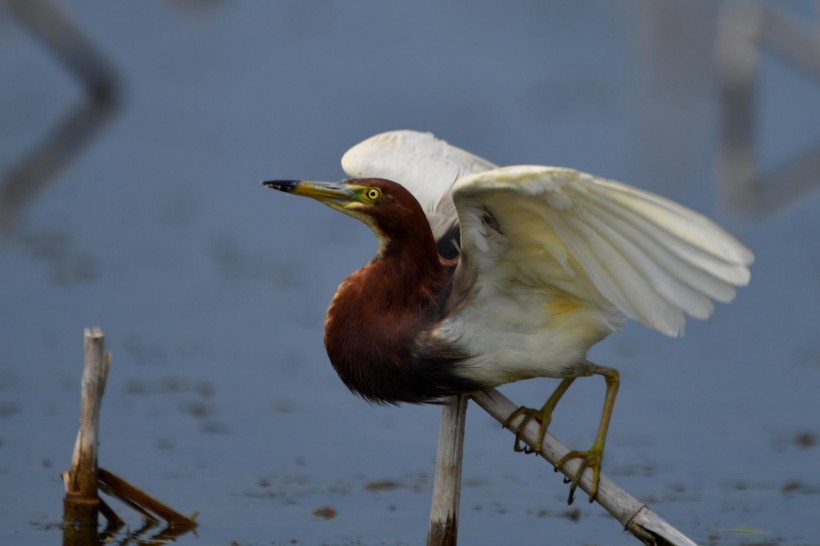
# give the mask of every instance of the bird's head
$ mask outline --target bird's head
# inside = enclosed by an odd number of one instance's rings
[[[267,187],[292,194],[310,197],[340,212],[358,219],[368,225],[374,232],[379,240],[379,256],[383,253],[389,243],[411,239],[428,238],[433,241],[428,221],[419,203],[409,191],[399,184],[385,179],[371,178],[367,179],[351,179],[336,183],[318,182],[299,180],[282,180],[262,182]]]

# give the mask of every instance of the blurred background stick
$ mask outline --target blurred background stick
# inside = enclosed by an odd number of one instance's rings
[[[121,93],[119,81],[113,68],[98,48],[62,13],[59,6],[45,0],[0,0],[0,7],[4,6],[20,25],[28,30],[33,38],[47,49],[84,87],[86,97],[61,119],[55,122],[50,131],[34,146],[20,157],[4,172],[0,172],[0,241],[12,231],[28,207],[58,178],[58,174],[91,143],[116,112]]]
[[[84,85],[88,93],[95,101],[107,103],[115,101],[118,93],[116,77],[106,58],[98,50],[59,8],[59,3],[53,4],[46,0],[5,0],[6,6],[19,22],[27,27],[61,62],[71,73],[77,76]]]
[[[596,501],[623,525],[625,529],[645,544],[660,545],[695,546],[695,543],[666,522],[646,506],[620,488],[602,474],[600,478]],[[471,398],[488,413],[505,426],[509,417],[518,407],[497,390],[471,392]],[[545,436],[541,452],[546,461],[554,465],[570,450],[548,432]],[[530,422],[520,438],[533,448],[537,440],[538,428],[536,423]],[[580,460],[569,460],[561,470],[569,478],[573,478],[580,464]],[[582,477],[579,487],[588,493],[591,483],[591,471],[587,471]],[[508,424],[514,428],[523,416]]]

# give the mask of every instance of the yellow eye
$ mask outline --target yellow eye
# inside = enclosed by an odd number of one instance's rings
[[[366,190],[365,196],[369,201],[374,202],[378,201],[382,196],[382,192],[379,188],[371,187]]]

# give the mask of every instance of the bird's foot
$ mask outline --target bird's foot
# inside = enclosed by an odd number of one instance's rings
[[[504,426],[515,432],[515,437],[514,450],[517,452],[540,454],[542,443],[548,427],[551,421],[551,410],[547,414],[544,409],[538,410],[522,406],[512,413],[505,422]],[[521,435],[529,423],[534,418],[539,424],[539,429],[536,446],[531,447],[522,441]],[[511,423],[520,416],[524,416],[516,426]]]
[[[589,451],[571,451],[562,457],[555,466],[556,472],[561,471],[566,462],[572,459],[581,459],[581,462],[573,478],[564,478],[564,483],[571,483],[568,500],[569,505],[573,504],[576,490],[582,476],[588,467],[592,469],[592,483],[589,492],[589,503],[593,502],[597,494],[600,477],[600,471],[603,455],[603,448],[594,445]]]

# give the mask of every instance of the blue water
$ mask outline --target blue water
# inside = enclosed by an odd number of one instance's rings
[[[757,255],[751,285],[707,322],[690,321],[685,338],[669,340],[634,323],[593,350],[592,359],[621,369],[623,379],[603,472],[700,544],[818,544],[820,501],[820,336],[820,245],[820,193],[815,192],[769,216],[739,218],[721,196],[718,83],[714,54],[720,5],[658,6],[651,2],[300,2],[71,2],[59,5],[109,60],[122,81],[122,105],[90,143],[22,208],[0,243],[0,544],[59,544],[63,490],[58,474],[68,466],[78,421],[83,326],[100,325],[114,359],[102,413],[100,463],[185,513],[200,512],[198,536],[185,535],[178,544],[424,544],[440,411],[431,407],[374,408],[349,394],[329,367],[322,345],[323,312],[338,282],[371,257],[376,244],[366,227],[313,202],[274,194],[257,183],[270,178],[340,179],[339,157],[349,146],[379,131],[401,128],[425,129],[499,164],[536,163],[570,166],[651,189],[709,214],[735,232]],[[566,507],[567,488],[543,461],[513,453],[513,437],[475,407],[468,416],[460,537],[463,544],[634,544],[601,508],[582,502]],[[82,90],[55,59],[5,12],[0,11],[0,172],[7,173],[83,100]],[[761,154],[774,163],[813,144],[820,108],[809,79],[783,77],[793,93],[765,92],[761,109],[780,138],[762,134],[760,144],[784,148]],[[603,393],[603,383],[592,379],[574,385],[556,412],[552,432],[572,447],[586,448],[593,438]],[[539,406],[554,386],[548,380],[534,380],[502,389],[513,401]],[[781,61],[768,59],[762,77],[776,77],[791,70]],[[785,132],[777,112],[805,121]],[[118,506],[133,528],[140,519]]]

